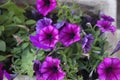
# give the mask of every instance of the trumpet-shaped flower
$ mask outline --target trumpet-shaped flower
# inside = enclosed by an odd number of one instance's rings
[[[60,32],[60,40],[62,43],[63,44],[67,47],[76,42],[80,40],[80,27],[78,25],[74,24],[72,24],[68,23],[68,24],[64,26],[62,30]]]
[[[98,20],[96,25],[101,31],[102,32],[110,31],[111,33],[112,31],[113,35],[116,30],[116,27],[111,24],[111,22],[103,20],[99,20],[99,22]]]
[[[42,63],[41,68],[40,70],[43,75],[42,75],[45,80],[63,80],[64,76],[65,76],[65,72],[63,72],[60,66],[60,60],[56,58],[48,57],[46,57],[45,61]]]
[[[116,58],[105,58],[99,65],[97,71],[99,76],[99,80],[119,80],[120,78],[120,60]]]
[[[104,15],[106,14],[102,14],[99,16],[103,19],[102,20],[113,22],[114,22],[114,19],[110,16]]]
[[[36,26],[36,32],[39,33],[41,29],[52,24],[52,20],[49,18],[44,17],[44,18],[37,21]]]
[[[55,46],[58,41],[58,30],[52,26],[50,25],[48,26],[47,26],[41,29],[39,33],[34,36],[31,35],[30,38],[30,40],[35,47],[44,49],[45,50],[51,49],[55,47]]]
[[[56,0],[37,0],[37,10],[42,14],[45,16],[50,12],[56,8],[57,2]]]

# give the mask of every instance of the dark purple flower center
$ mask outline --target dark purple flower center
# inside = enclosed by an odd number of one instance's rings
[[[53,72],[57,73],[58,71],[58,67],[57,66],[53,66],[52,69]]]
[[[44,0],[46,5],[49,6],[50,4],[50,0]]]
[[[105,28],[106,30],[108,27],[106,24],[102,26]]]
[[[47,34],[47,38],[48,40],[52,40],[53,39],[53,35],[51,34]]]
[[[71,33],[70,35],[70,39],[73,39],[75,35],[75,33]]]
[[[108,67],[107,69],[106,67],[106,72],[109,73],[113,71],[113,68],[112,67]]]

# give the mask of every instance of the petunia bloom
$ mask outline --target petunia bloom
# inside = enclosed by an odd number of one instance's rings
[[[46,27],[41,30],[40,31],[39,33],[40,37],[39,35],[39,40],[41,43],[42,44],[49,47],[54,48],[56,44],[57,43],[59,38],[58,34],[58,30],[52,26],[50,25]]]
[[[36,26],[36,32],[39,33],[41,29],[52,24],[52,20],[49,18],[44,17],[44,18],[37,21]]]
[[[94,38],[92,34],[87,34],[89,35],[85,35],[85,37],[81,40],[82,44],[82,48],[84,52],[85,53],[89,51],[90,49],[91,51],[91,46],[94,40]]]
[[[97,72],[99,76],[99,80],[119,80],[120,78],[120,60],[116,58],[105,58],[99,65],[97,71]]]
[[[45,16],[50,12],[54,10],[56,8],[57,2],[56,0],[37,0],[36,6],[37,4],[37,10],[42,14]]]
[[[0,63],[0,80],[3,80],[4,75],[6,79],[8,80],[12,80],[16,77],[13,78],[7,71],[3,69],[3,65],[4,64]]]
[[[42,75],[45,80],[63,80],[64,76],[65,76],[65,72],[63,72],[60,66],[60,60],[56,58],[48,57],[47,56],[44,62],[43,62],[40,70],[43,75]]]
[[[107,21],[114,22],[114,18],[113,18],[110,16],[104,15],[106,14],[101,14],[100,17],[101,19]]]
[[[40,35],[38,34],[34,35],[36,36],[30,35],[30,40],[32,43],[32,45],[39,49],[50,50],[51,48],[47,46],[46,47],[43,43],[42,45],[41,42],[39,40]]]
[[[65,46],[67,47],[76,42],[80,40],[80,26],[76,25],[77,24],[72,24],[68,23],[68,24],[64,26],[62,30],[60,31],[60,35],[59,35],[61,43]]]
[[[109,31],[113,33],[113,35],[116,30],[116,27],[111,24],[111,22],[102,20],[98,20],[96,25],[101,31],[101,32],[105,33],[103,32]]]

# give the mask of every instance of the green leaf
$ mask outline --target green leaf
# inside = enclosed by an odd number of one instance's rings
[[[29,44],[30,43],[25,42],[27,43],[22,43],[24,44],[20,47],[23,49],[27,48]]]
[[[26,23],[26,25],[32,25],[36,23],[36,21],[31,19],[32,20],[27,20]]]
[[[2,40],[0,40],[0,51],[1,51],[5,52],[6,50],[6,43]]]
[[[4,26],[0,26],[0,31],[4,31]]]
[[[36,55],[35,54],[28,51],[27,50],[26,54],[23,54],[22,57],[21,62],[22,60],[21,69],[23,72],[24,73],[25,72],[30,76],[32,77],[34,73],[33,68],[33,62],[32,61],[36,59]]]
[[[22,23],[21,19],[19,17],[15,16],[14,18],[13,16],[13,21],[17,23]]]
[[[0,56],[0,61],[6,60],[5,59],[5,57],[1,55]]]

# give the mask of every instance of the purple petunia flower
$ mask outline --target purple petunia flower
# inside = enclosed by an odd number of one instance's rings
[[[106,14],[102,14],[99,16],[103,19],[102,20],[113,22],[114,22],[114,19],[110,16],[104,15]]]
[[[44,17],[44,18],[37,21],[36,26],[36,32],[39,33],[41,29],[52,24],[52,20],[49,18]]]
[[[90,49],[91,51],[91,46],[94,40],[94,38],[92,34],[87,34],[89,35],[85,35],[85,37],[81,40],[82,42],[82,48],[84,52],[85,53],[89,51]]]
[[[42,75],[45,80],[63,80],[64,76],[65,76],[65,72],[63,72],[60,66],[60,60],[56,58],[48,57],[47,56],[44,62],[43,62],[40,70],[43,75]]]
[[[42,14],[45,16],[50,12],[56,8],[57,2],[56,0],[37,0],[37,10]]]
[[[68,23],[68,24],[64,26],[62,30],[60,32],[60,36],[59,34],[60,40],[62,43],[63,44],[67,47],[76,42],[80,40],[80,26],[76,25],[77,24],[72,24]]]
[[[98,20],[96,25],[101,31],[102,32],[110,31],[111,33],[112,31],[113,35],[116,30],[116,27],[112,25],[111,26],[111,22],[102,20]]]
[[[6,80],[13,80],[13,79],[9,73],[5,70],[1,69],[3,68],[3,65],[4,64],[0,63],[0,80],[3,80],[3,76],[4,76],[8,79]]]
[[[34,36],[31,35],[30,38],[30,40],[35,47],[44,49],[45,50],[49,50],[55,47],[55,46],[58,41],[58,30],[52,26],[50,24],[49,26],[42,28],[39,33]]]
[[[56,44],[57,43],[59,38],[58,35],[58,30],[52,26],[50,25],[46,27],[41,30],[39,34],[40,36],[39,35],[39,40],[41,43],[42,44],[49,47],[54,48]]]
[[[34,36],[30,35],[30,41],[32,42],[33,46],[34,46],[38,48],[46,50],[50,50],[51,48],[47,46],[46,47],[43,43],[42,45],[41,42],[39,40],[40,35],[38,34],[37,34]]]
[[[99,80],[120,80],[120,60],[116,58],[105,58],[99,65],[97,71],[99,76]]]

